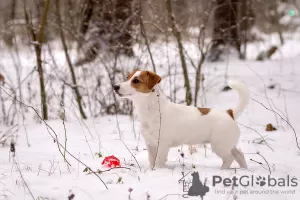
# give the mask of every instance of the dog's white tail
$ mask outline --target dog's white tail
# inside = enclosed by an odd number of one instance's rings
[[[237,81],[229,80],[228,82],[228,86],[233,89],[238,91],[239,97],[239,103],[237,107],[233,109],[233,114],[235,119],[239,117],[242,112],[243,112],[247,105],[249,101],[250,97],[248,88],[242,83]]]

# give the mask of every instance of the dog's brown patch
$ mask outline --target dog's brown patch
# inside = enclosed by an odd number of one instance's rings
[[[228,109],[227,112],[232,119],[234,120],[233,110],[232,109]]]
[[[134,74],[138,71],[140,70],[136,69],[134,70],[127,76],[127,80],[130,80]]]
[[[210,112],[210,108],[198,108],[199,112],[200,110],[201,115],[206,115]]]
[[[139,92],[143,93],[147,93],[151,92],[154,86],[160,82],[161,78],[161,77],[153,72],[147,71],[141,71],[140,75],[134,78],[131,82],[131,86],[137,90]]]

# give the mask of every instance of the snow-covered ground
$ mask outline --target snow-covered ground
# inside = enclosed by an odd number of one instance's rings
[[[205,63],[203,71],[205,78],[205,97],[199,98],[199,105],[227,109],[237,104],[238,98],[237,93],[233,91],[221,92],[225,84],[223,76],[228,69],[228,77],[244,81],[249,87],[252,99],[247,109],[238,120],[242,132],[239,145],[245,154],[248,164],[249,170],[220,170],[221,161],[211,150],[209,145],[205,150],[203,146],[197,146],[197,153],[190,154],[187,146],[174,148],[170,152],[166,168],[152,171],[148,166],[146,147],[139,130],[139,124],[137,120],[133,121],[129,116],[104,116],[84,121],[74,118],[68,121],[54,120],[48,122],[48,127],[43,123],[37,124],[28,120],[18,126],[15,159],[9,156],[9,147],[0,147],[0,199],[71,199],[73,193],[75,200],[101,199],[108,200],[133,199],[131,200],[183,199],[183,194],[187,194],[183,187],[183,183],[178,181],[182,178],[182,172],[188,175],[184,178],[189,184],[192,179],[191,172],[197,171],[200,176],[200,180],[208,186],[209,190],[203,198],[208,199],[249,199],[296,200],[300,199],[300,151],[297,147],[295,137],[296,133],[300,141],[299,107],[300,97],[300,55],[299,42],[290,40],[274,57],[271,61],[259,62],[253,60],[261,47],[256,45],[250,46],[248,51],[250,60],[244,61],[228,58],[224,62],[214,63]],[[101,165],[105,156],[114,155],[120,159],[122,168],[102,172],[98,175],[108,187],[108,190],[98,177],[85,171],[86,165],[95,171],[108,169]],[[163,54],[165,46],[161,46],[161,51],[154,51],[155,60],[159,63],[158,72],[163,75],[167,75],[167,69],[162,66],[168,62],[168,56],[180,67],[177,58],[173,59],[171,54]],[[213,177],[217,180],[219,175],[226,183],[235,176],[242,179],[242,184],[246,184],[249,177],[254,179],[250,186],[225,187],[223,183],[213,184]],[[59,151],[58,145],[53,141],[56,133],[59,142],[73,155],[66,153],[66,159],[72,165],[68,167],[62,156],[64,150]],[[168,96],[170,92],[169,79],[165,78],[160,85]],[[271,183],[261,186],[256,184],[259,175]],[[276,127],[278,131],[266,132],[265,125],[271,123]],[[178,100],[183,99],[183,88],[177,92]],[[197,57],[191,46],[189,54],[193,60]],[[176,84],[181,85],[182,77],[177,75]],[[12,127],[0,127],[2,134]],[[296,187],[292,186],[292,178],[297,183]],[[295,131],[287,124],[285,119],[291,124]],[[198,199],[201,197],[189,197],[189,199]],[[27,143],[26,134],[28,136],[29,148]],[[273,85],[273,90],[267,87]],[[275,179],[277,184],[273,187]],[[274,110],[278,115],[269,110]],[[184,158],[180,155],[184,152]],[[236,163],[232,167],[238,167]]]

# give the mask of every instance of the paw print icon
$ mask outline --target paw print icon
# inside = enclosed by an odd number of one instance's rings
[[[256,178],[256,183],[258,186],[262,186],[266,185],[266,179],[267,178],[263,177],[260,176]]]

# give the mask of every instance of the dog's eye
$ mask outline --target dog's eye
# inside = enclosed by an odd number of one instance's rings
[[[141,82],[137,79],[134,79],[132,82],[135,84],[137,84]]]

